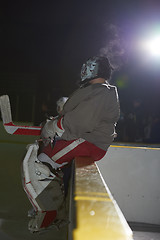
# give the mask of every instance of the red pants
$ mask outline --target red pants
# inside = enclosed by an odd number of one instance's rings
[[[93,144],[82,139],[78,139],[76,140],[68,141],[64,140],[60,140],[56,141],[56,143],[53,149],[51,148],[50,144],[46,147],[43,150],[43,152],[55,161],[56,163],[61,164],[65,162],[68,163],[76,157],[90,157],[91,161],[92,162],[100,160],[105,155],[106,151],[102,150],[104,149],[99,148]]]

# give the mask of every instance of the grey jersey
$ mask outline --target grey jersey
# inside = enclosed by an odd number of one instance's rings
[[[65,131],[62,136],[62,139],[67,140],[71,140],[79,138],[82,138],[94,144],[100,148],[106,151],[113,140],[115,135],[115,125],[118,120],[120,112],[119,101],[118,99],[117,88],[108,84],[102,84],[96,83],[98,84],[92,84],[84,88],[81,88],[74,92],[65,104],[64,108],[62,113],[64,116],[63,124]]]

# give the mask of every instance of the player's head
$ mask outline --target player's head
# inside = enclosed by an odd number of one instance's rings
[[[80,85],[83,86],[89,82],[91,80],[98,78],[105,78],[103,79],[108,80],[110,79],[113,68],[110,63],[108,59],[109,58],[99,56],[95,56],[90,58],[83,64],[81,71],[81,78]]]

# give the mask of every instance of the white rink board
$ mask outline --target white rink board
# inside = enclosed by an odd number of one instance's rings
[[[97,163],[102,175],[108,186],[112,194],[117,202],[125,217],[127,221],[136,222],[140,222],[154,224],[160,224],[160,148],[144,148],[118,145],[118,144],[110,147],[105,157]]]

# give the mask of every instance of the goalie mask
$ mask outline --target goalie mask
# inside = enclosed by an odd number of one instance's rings
[[[96,57],[89,58],[83,65],[81,71],[81,78],[80,85],[83,86],[91,80],[95,79],[96,78],[103,78],[107,80],[109,80],[111,76],[111,73],[113,69],[109,61],[106,57],[94,56]]]

